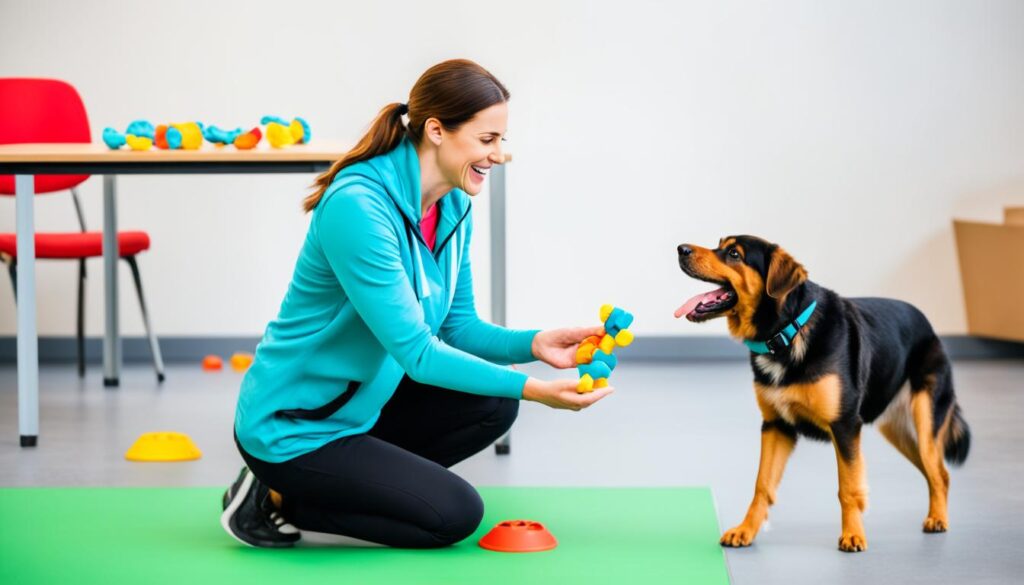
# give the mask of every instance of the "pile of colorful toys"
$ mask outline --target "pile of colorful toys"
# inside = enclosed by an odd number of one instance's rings
[[[267,140],[273,148],[283,148],[296,144],[308,144],[311,136],[310,126],[303,118],[297,117],[289,122],[276,116],[264,116],[259,123],[267,127],[264,133],[258,125],[247,132],[239,128],[226,130],[214,125],[207,126],[197,121],[169,124],[154,125],[146,120],[136,120],[130,123],[123,133],[111,127],[105,128],[102,135],[103,142],[111,149],[119,149],[126,145],[132,150],[149,150],[155,145],[158,149],[173,150],[195,150],[200,148],[205,140],[220,148],[231,144],[242,151],[255,148],[266,134]]]
[[[634,318],[632,314],[620,308],[607,304],[600,308],[600,318],[604,323],[605,333],[603,337],[593,336],[586,338],[579,346],[576,356],[577,367],[580,375],[577,391],[581,393],[592,392],[595,388],[608,387],[608,379],[617,364],[617,358],[613,353],[616,345],[624,347],[630,345],[635,337],[628,329]]]

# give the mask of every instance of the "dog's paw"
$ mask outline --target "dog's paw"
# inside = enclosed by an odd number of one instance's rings
[[[863,534],[851,533],[844,534],[839,538],[838,549],[844,552],[861,552],[867,550],[867,539]]]
[[[727,547],[743,547],[751,545],[758,531],[742,524],[726,531],[720,539],[720,544]]]
[[[926,533],[937,533],[946,532],[948,529],[948,519],[932,516],[928,516],[923,523],[923,531]]]

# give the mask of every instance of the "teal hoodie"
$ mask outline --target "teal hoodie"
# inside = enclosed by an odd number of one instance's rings
[[[278,317],[268,325],[240,389],[234,431],[246,452],[268,462],[281,462],[309,452],[339,438],[369,431],[405,373],[417,382],[475,394],[520,399],[527,376],[500,364],[532,362],[531,346],[536,330],[510,330],[481,321],[475,310],[470,266],[471,206],[468,195],[457,188],[441,198],[435,250],[430,252],[418,227],[421,216],[420,168],[415,146],[406,138],[393,151],[345,168],[335,178],[312,213],[310,225]]]

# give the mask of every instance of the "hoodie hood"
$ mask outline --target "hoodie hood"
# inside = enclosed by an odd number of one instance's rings
[[[341,174],[351,178],[362,177],[382,186],[397,208],[411,226],[418,226],[422,218],[421,208],[422,202],[420,165],[417,151],[411,140],[407,136],[390,152],[347,168]],[[470,207],[469,195],[457,188],[444,195],[440,201],[440,216],[438,221],[437,240],[439,249],[450,236],[452,231],[463,218]],[[422,237],[417,228],[413,231],[421,241]]]
[[[407,136],[392,150],[384,154],[344,168],[335,179],[334,185],[339,187],[344,184],[365,183],[374,191],[383,190],[393,203],[404,224],[406,234],[410,242],[413,284],[417,298],[421,300],[431,296],[435,287],[431,286],[431,273],[445,282],[442,288],[447,289],[448,304],[444,306],[446,311],[454,295],[460,254],[448,248],[458,248],[464,243],[458,233],[463,222],[469,214],[471,206],[468,195],[460,189],[452,189],[439,200],[439,213],[436,245],[432,254],[422,235],[419,224],[422,218],[421,207],[422,201],[420,167],[417,150]]]

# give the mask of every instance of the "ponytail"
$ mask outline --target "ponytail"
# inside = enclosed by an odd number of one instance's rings
[[[316,190],[304,199],[303,207],[306,212],[313,211],[337,174],[343,169],[349,166],[389,152],[397,147],[407,132],[402,117],[408,110],[407,105],[397,102],[385,106],[375,118],[369,129],[356,146],[316,179],[314,186]]]

